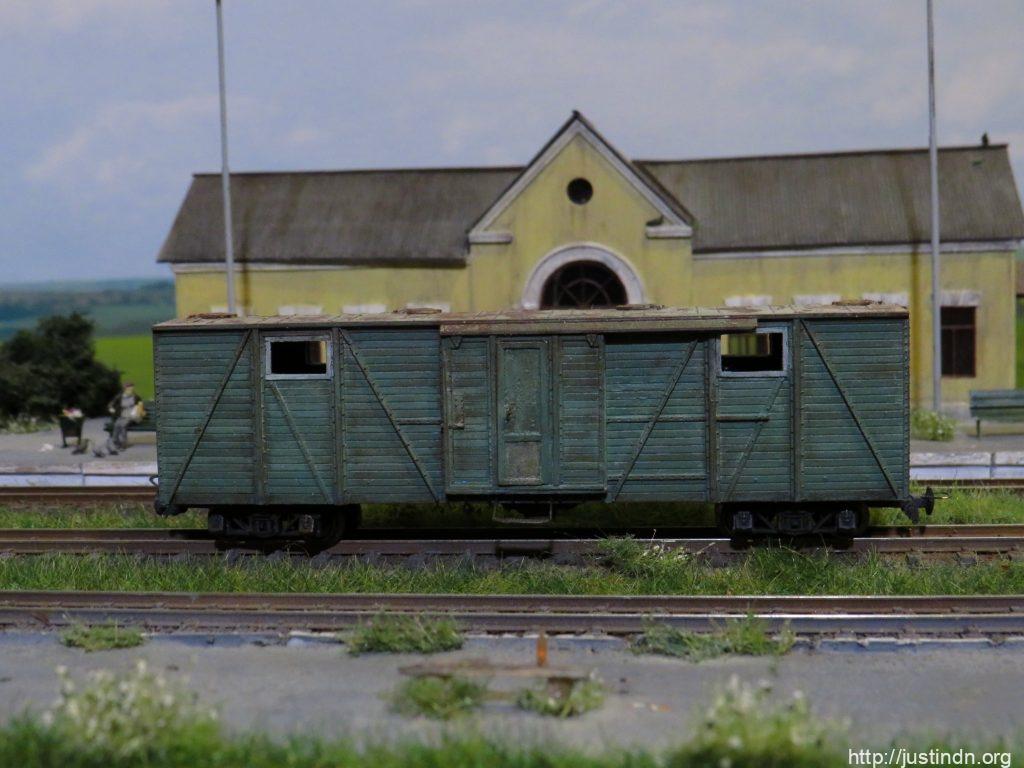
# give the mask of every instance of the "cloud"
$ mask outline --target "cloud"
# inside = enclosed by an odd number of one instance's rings
[[[76,30],[83,25],[94,20],[120,16],[146,14],[156,10],[163,10],[171,7],[171,0],[5,0],[0,5],[0,35],[17,31],[39,29],[69,32]]]
[[[196,132],[201,125],[211,134],[215,129],[218,105],[217,97],[212,95],[193,95],[165,101],[136,101],[119,103],[104,107],[84,123],[46,150],[25,169],[25,177],[31,182],[49,182],[61,186],[135,186],[138,182],[164,167],[166,140],[173,136],[179,143],[182,136]]]

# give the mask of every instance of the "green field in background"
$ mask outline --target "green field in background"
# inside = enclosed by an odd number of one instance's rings
[[[153,353],[151,333],[125,336],[105,336],[96,339],[96,358],[105,364],[122,372],[122,380],[129,380],[135,383],[137,393],[144,399],[149,400],[154,398]]]

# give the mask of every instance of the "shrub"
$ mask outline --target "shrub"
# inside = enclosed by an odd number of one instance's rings
[[[949,442],[955,438],[956,423],[954,419],[937,412],[920,409],[915,409],[911,415],[911,435],[914,439]]]
[[[215,711],[198,706],[193,695],[169,683],[162,675],[151,673],[141,659],[132,671],[121,675],[105,670],[90,673],[84,684],[76,683],[63,667],[57,669],[61,682],[59,700],[43,715],[42,723],[78,752],[140,763],[159,763],[161,756],[180,747],[183,742],[216,734],[219,729]]]
[[[785,704],[770,701],[771,686],[765,683],[755,687],[742,682],[734,675],[717,695],[704,717],[703,724],[692,741],[676,753],[669,763],[675,765],[729,766],[733,768],[817,768],[830,765],[846,765],[846,754],[841,752],[838,743],[840,729],[813,716],[804,696],[798,692]]]
[[[543,715],[563,718],[577,716],[602,706],[604,699],[604,688],[597,679],[586,679],[575,683],[566,689],[554,689],[546,685],[541,689],[524,688],[517,696],[516,703],[520,708],[536,712]]]
[[[432,653],[460,649],[463,644],[463,637],[454,621],[447,619],[401,614],[379,614],[368,623],[358,626],[346,639],[349,651],[353,655],[364,653]]]
[[[54,316],[41,319],[34,331],[22,330],[0,346],[0,416],[33,416],[51,419],[65,407],[78,406],[88,417],[105,414],[107,404],[119,389],[119,374],[95,360],[92,336],[93,328],[92,322],[78,313],[65,316]]]
[[[412,716],[421,715],[434,719],[446,720],[465,715],[479,708],[482,704],[487,692],[487,683],[454,676],[450,677],[425,676],[411,678],[403,682],[391,696],[391,706],[395,712]]]

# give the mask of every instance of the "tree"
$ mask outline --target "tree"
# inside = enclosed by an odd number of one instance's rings
[[[114,397],[120,386],[119,373],[96,361],[92,337],[93,323],[77,312],[66,316],[56,315],[41,319],[34,330],[20,331],[0,347],[0,417],[22,415],[53,418],[65,407],[80,407],[88,417],[103,414],[110,399]]]

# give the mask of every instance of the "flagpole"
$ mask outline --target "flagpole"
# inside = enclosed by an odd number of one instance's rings
[[[218,51],[221,147],[222,164],[221,181],[223,201],[224,231],[226,262],[227,309],[230,314],[236,314],[234,254],[233,249],[232,216],[228,154],[227,113],[222,7],[221,0],[216,0],[217,37]]]
[[[940,250],[940,223],[937,150],[935,92],[934,38],[933,0],[927,0],[927,25],[929,108],[929,164],[930,186],[931,228],[931,272],[933,355],[932,368],[933,398],[933,410],[939,412],[942,406],[941,387],[942,363],[941,325]]]

